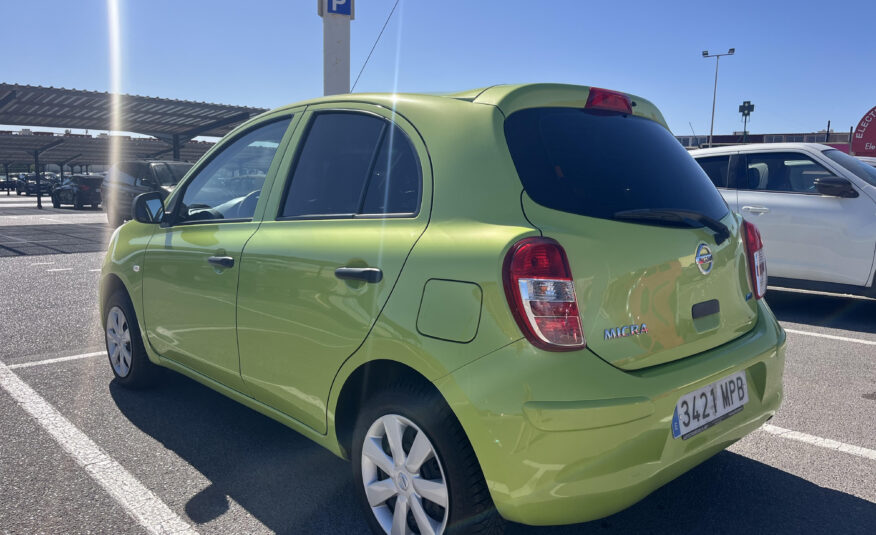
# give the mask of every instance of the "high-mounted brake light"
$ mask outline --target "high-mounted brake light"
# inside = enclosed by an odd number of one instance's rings
[[[585,109],[599,109],[619,112],[623,113],[632,114],[632,103],[630,97],[622,93],[614,91],[593,87],[590,91],[587,101],[585,105]]]
[[[540,348],[553,351],[568,351],[584,348],[585,344],[573,279],[564,250],[556,241],[548,238],[526,238],[516,243],[509,251],[504,262],[503,275],[505,291],[512,312],[522,332],[531,343]]]
[[[761,236],[755,225],[747,221],[743,221],[743,226],[747,256],[752,287],[754,294],[757,299],[761,299],[765,294],[767,286],[767,272],[765,256]]]

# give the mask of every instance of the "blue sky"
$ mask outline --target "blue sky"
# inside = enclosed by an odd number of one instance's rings
[[[544,81],[593,85],[631,92],[652,100],[662,110],[674,134],[689,134],[708,135],[715,61],[701,58],[701,51],[723,52],[735,46],[737,55],[720,60],[715,134],[743,129],[737,107],[744,99],[755,103],[750,129],[754,133],[822,130],[829,119],[835,131],[848,131],[876,102],[876,61],[872,29],[876,6],[873,0],[832,3],[821,1],[658,2],[402,0],[355,90],[421,92],[452,91],[495,84]],[[234,104],[273,107],[322,94],[322,26],[314,0],[251,0],[244,2],[193,0],[122,0],[123,92],[134,94]],[[0,3],[0,20],[4,20],[4,53],[0,55],[0,81],[93,90],[109,89],[107,9],[105,0],[6,0]],[[395,0],[359,0],[352,28],[351,70],[354,79]]]

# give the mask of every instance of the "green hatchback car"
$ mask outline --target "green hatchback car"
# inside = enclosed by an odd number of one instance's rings
[[[498,86],[450,95],[360,94],[320,98],[268,112],[235,129],[207,153],[166,200],[151,192],[134,201],[134,219],[114,232],[102,271],[100,302],[110,363],[118,383],[136,388],[154,381],[159,366],[178,371],[296,430],[352,463],[357,492],[373,531],[383,533],[498,532],[506,520],[535,525],[583,522],[621,511],[754,430],[774,415],[781,402],[785,335],[764,300],[767,267],[758,230],[730,210],[702,170],[671,135],[657,107],[637,96],[584,86],[535,84]]]

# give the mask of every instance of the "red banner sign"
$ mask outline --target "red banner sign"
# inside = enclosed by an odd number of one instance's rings
[[[876,107],[874,107],[862,118],[852,134],[852,153],[858,156],[876,156]]]

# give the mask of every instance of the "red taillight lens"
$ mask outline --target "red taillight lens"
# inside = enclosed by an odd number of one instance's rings
[[[506,296],[515,319],[527,339],[535,346],[552,351],[566,351],[584,348],[585,344],[572,275],[563,248],[554,240],[546,238],[526,238],[516,243],[509,251],[505,260],[503,274]]]
[[[85,185],[80,185],[79,187],[81,191],[86,191],[90,190],[90,187]]]
[[[632,106],[631,99],[625,94],[600,88],[591,88],[587,101],[585,105],[585,109],[599,109],[632,114]]]
[[[760,299],[765,295],[767,284],[767,271],[762,239],[757,227],[748,221],[744,221],[743,226],[749,269],[753,291],[756,298]]]

